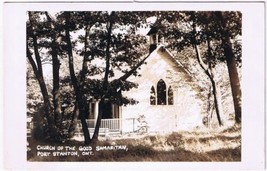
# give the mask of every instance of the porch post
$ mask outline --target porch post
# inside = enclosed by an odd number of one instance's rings
[[[120,126],[119,130],[120,128],[120,133],[123,134],[123,129],[122,131],[123,127],[122,114],[122,106],[119,106],[118,113],[119,111],[119,118]]]
[[[99,100],[96,100],[95,102],[94,115],[94,128],[96,125],[98,115],[99,107]]]
[[[115,117],[115,108],[114,104],[111,104],[112,117],[113,120]]]

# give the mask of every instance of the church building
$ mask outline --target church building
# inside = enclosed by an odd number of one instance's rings
[[[201,102],[197,95],[198,91],[200,90],[195,79],[193,78],[191,73],[187,70],[182,65],[164,46],[164,42],[160,42],[157,32],[157,28],[152,28],[148,33],[150,40],[150,51],[144,62],[139,68],[138,72],[141,76],[140,77],[130,76],[127,80],[138,84],[138,88],[134,88],[126,92],[122,92],[126,97],[132,98],[138,101],[138,103],[134,105],[120,106],[114,104],[110,104],[110,113],[108,118],[103,118],[101,124],[101,128],[106,128],[112,131],[118,131],[122,133],[133,132],[137,132],[144,122],[148,132],[171,132],[181,130],[188,130],[193,128],[202,124],[203,117],[201,114]],[[91,123],[88,125],[93,125],[97,117],[98,109],[98,101],[93,100],[90,104],[91,115],[90,117]],[[141,117],[143,121],[140,121]]]

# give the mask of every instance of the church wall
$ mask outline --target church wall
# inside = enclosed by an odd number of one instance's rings
[[[192,83],[187,75],[182,68],[177,67],[176,63],[175,63],[169,58],[167,53],[162,52],[159,50],[153,52],[150,57],[146,60],[146,64],[142,66],[140,71],[141,77],[130,77],[129,80],[138,83],[139,87],[137,89],[133,89],[130,91],[122,93],[128,97],[136,99],[139,103],[135,105],[129,105],[125,107],[122,107],[122,115],[123,123],[122,127],[124,132],[132,131],[138,129],[138,121],[136,120],[140,115],[144,115],[147,123],[149,132],[169,132],[177,130],[190,129],[202,123],[202,119],[200,109],[198,102],[195,97],[195,93],[189,85],[194,83]],[[156,90],[157,84],[160,79],[163,79],[166,84],[167,88],[170,86],[172,87],[174,96],[174,105],[150,105],[150,92],[152,85]]]

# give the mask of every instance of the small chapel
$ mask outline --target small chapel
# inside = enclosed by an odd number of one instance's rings
[[[106,128],[112,131],[117,131],[121,133],[136,132],[140,127],[140,116],[145,121],[148,132],[170,132],[182,130],[188,130],[201,125],[203,117],[201,114],[201,101],[197,96],[199,89],[197,86],[197,80],[193,78],[191,73],[176,59],[174,57],[169,50],[165,48],[164,43],[160,41],[156,28],[152,27],[148,33],[150,45],[149,53],[142,65],[139,68],[140,77],[130,76],[127,80],[134,82],[138,84],[138,88],[134,88],[126,92],[121,92],[129,98],[137,99],[138,103],[134,105],[120,106],[114,104],[110,104],[108,117],[102,119],[101,128]],[[90,121],[92,126],[98,115],[98,109],[99,105],[97,100],[90,101]]]

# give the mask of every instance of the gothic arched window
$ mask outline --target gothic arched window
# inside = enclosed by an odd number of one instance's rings
[[[151,87],[150,96],[150,104],[152,105],[156,105],[156,94],[154,86]]]
[[[173,105],[173,91],[171,86],[169,86],[168,91],[168,105]]]
[[[160,79],[157,84],[157,105],[166,105],[166,86],[165,82],[161,79]]]

